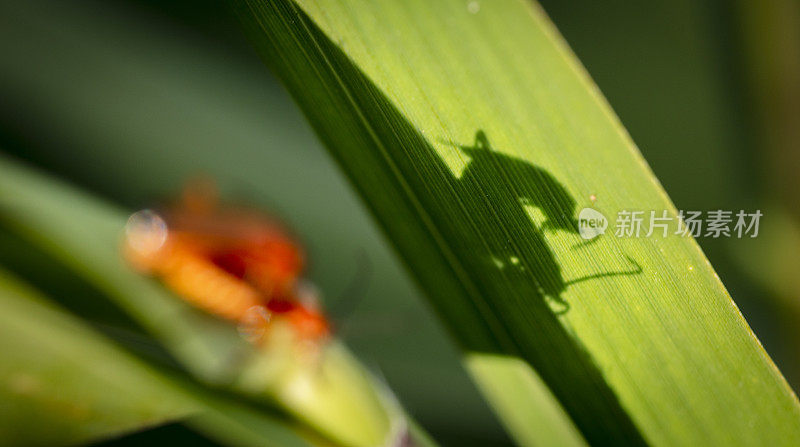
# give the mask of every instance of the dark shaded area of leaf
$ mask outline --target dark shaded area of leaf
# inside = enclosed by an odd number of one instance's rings
[[[504,228],[531,228],[531,221],[522,215],[494,214],[498,196],[513,201],[508,192],[468,181],[461,187],[431,146],[382,93],[312,21],[291,2],[277,2],[269,7],[249,1],[247,13],[260,23],[247,22],[266,61],[282,61],[270,67],[278,73],[362,195],[383,227],[400,243],[396,247],[426,290],[437,295],[431,301],[466,350],[520,356],[530,363],[548,385],[590,443],[644,444],[643,438],[583,348],[560,324],[527,272],[517,270],[508,274],[494,272],[478,279],[468,277],[470,272],[486,270],[495,251],[484,241],[496,239],[498,246],[526,240],[531,234],[504,234]],[[528,244],[515,249],[524,263],[546,283],[553,282],[554,268],[546,259],[542,245]],[[425,269],[414,269],[414,259],[426,259]],[[310,40],[315,44],[314,52],[297,43]],[[485,231],[495,228],[498,233],[484,234],[474,231],[473,224]],[[517,318],[511,326],[499,316]],[[460,207],[446,206],[464,201],[473,201]],[[432,223],[444,221],[452,223],[445,228]],[[531,333],[528,327],[537,327],[537,333]]]

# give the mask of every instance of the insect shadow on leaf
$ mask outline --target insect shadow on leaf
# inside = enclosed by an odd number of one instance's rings
[[[454,181],[458,192],[481,198],[473,201],[465,201],[466,212],[475,222],[476,228],[496,230],[496,234],[486,234],[484,239],[491,261],[511,279],[519,285],[533,281],[529,288],[531,294],[544,296],[552,302],[553,312],[559,315],[567,312],[571,305],[561,296],[569,286],[584,281],[606,277],[640,274],[642,270],[637,262],[625,254],[625,259],[632,265],[631,269],[619,271],[601,272],[570,280],[566,280],[553,252],[543,234],[547,231],[564,231],[575,235],[579,233],[577,220],[573,217],[576,212],[576,201],[563,185],[547,171],[524,160],[506,155],[493,149],[484,130],[477,130],[473,146],[446,141],[441,142],[458,148],[471,159],[460,177]],[[528,216],[526,207],[538,208],[545,220],[539,225]],[[580,243],[573,248],[584,248]]]

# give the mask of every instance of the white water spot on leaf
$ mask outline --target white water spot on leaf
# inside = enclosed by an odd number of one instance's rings
[[[136,212],[130,216],[125,227],[125,232],[128,244],[133,249],[141,255],[151,255],[159,251],[166,241],[168,233],[167,225],[163,218],[154,211],[147,209]]]
[[[256,305],[248,309],[237,328],[240,335],[249,342],[254,343],[261,339],[264,335],[271,318],[271,314],[264,306]]]

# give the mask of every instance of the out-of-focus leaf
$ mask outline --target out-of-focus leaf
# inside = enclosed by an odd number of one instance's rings
[[[569,422],[546,438],[517,422],[521,410],[530,418],[542,417],[541,392],[516,397],[534,402],[503,411],[513,394],[527,391],[508,384],[506,366],[472,359],[506,354],[526,361],[544,382],[589,443],[716,444],[800,443],[800,408],[796,398],[747,325],[693,239],[675,235],[677,212],[620,124],[541,10],[526,1],[439,1],[369,2],[296,0],[235,1],[255,43],[285,83],[364,198],[465,349],[490,397],[500,397],[496,406],[520,443],[568,443]],[[617,238],[612,235],[614,217],[623,210],[664,212],[673,224],[666,236]],[[583,207],[593,207],[612,221],[608,233],[588,245],[578,236],[577,213]]]
[[[60,183],[43,181],[5,160],[0,160],[3,174],[0,178],[0,219],[43,247],[54,256],[88,279],[158,338],[183,362],[195,373],[207,380],[224,381],[232,358],[249,347],[227,324],[197,311],[173,296],[153,281],[142,277],[126,266],[118,251],[126,215],[122,210],[77,193]]]
[[[0,445],[63,445],[85,442],[144,428],[170,420],[189,418],[189,423],[208,435],[228,444],[244,446],[305,447],[309,445],[285,422],[264,411],[255,411],[168,377],[112,344],[73,317],[54,306],[32,289],[0,269],[0,340],[3,346],[0,378]]]
[[[36,292],[4,272],[0,271],[0,390],[0,445],[56,445],[77,443],[149,426],[185,416],[197,409],[196,403],[180,394],[159,374],[141,362],[111,345],[80,323],[42,299]]]
[[[580,446],[585,445],[584,439],[573,424],[565,423],[569,418],[540,377],[531,369],[530,365],[520,359],[506,356],[475,355],[467,358],[466,361],[478,384],[498,413],[502,414],[510,432],[515,433],[520,445],[538,445],[543,444],[542,440],[558,440],[559,446]],[[538,417],[531,418],[531,414]]]

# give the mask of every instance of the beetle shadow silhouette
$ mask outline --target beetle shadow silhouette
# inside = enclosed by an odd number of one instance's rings
[[[574,221],[575,201],[550,173],[527,162],[492,150],[485,132],[478,131],[473,146],[459,146],[471,158],[461,176],[457,177],[429,141],[386,96],[301,9],[282,1],[283,6],[259,11],[261,21],[249,31],[262,36],[264,27],[285,38],[277,45],[263,39],[253,39],[268,61],[282,61],[273,67],[352,182],[383,229],[393,237],[394,246],[425,292],[436,296],[429,301],[466,351],[517,357],[527,362],[548,386],[587,441],[594,445],[645,445],[644,438],[589,353],[554,312],[545,297],[560,297],[569,282],[564,281],[561,269],[543,234],[544,230],[578,232]],[[525,204],[537,207],[546,218],[540,228],[527,215]],[[312,40],[312,48],[299,44]]]
[[[516,283],[515,288],[526,287],[533,289],[528,292],[532,297],[539,295],[550,298],[556,306],[555,313],[560,314],[569,311],[569,305],[561,296],[566,288],[561,269],[543,234],[544,229],[563,230],[577,234],[577,225],[571,217],[575,211],[575,201],[563,186],[545,170],[520,159],[507,156],[493,149],[484,131],[477,130],[473,147],[445,142],[458,148],[471,159],[459,178],[453,181],[457,186],[457,194],[469,196],[474,195],[478,200],[465,201],[466,213],[473,218],[477,229],[499,228],[497,218],[501,216],[507,232],[486,238],[489,257],[496,267],[504,271],[508,279]],[[539,228],[526,213],[525,205],[539,208],[546,219]],[[514,176],[499,186],[497,181],[510,173]]]
[[[506,155],[494,150],[484,130],[477,130],[474,145],[470,146],[444,141],[444,143],[458,148],[471,159],[461,176],[453,181],[459,194],[477,194],[480,200],[463,201],[467,212],[475,221],[476,227],[481,229],[496,228],[497,224],[494,220],[502,211],[503,221],[513,227],[514,236],[506,239],[501,236],[487,238],[490,257],[497,268],[504,270],[519,280],[516,287],[530,286],[540,295],[549,299],[554,305],[553,312],[559,315],[568,312],[571,306],[562,297],[568,286],[580,282],[604,277],[639,274],[642,270],[638,263],[628,256],[624,256],[633,267],[627,270],[601,272],[568,281],[564,279],[562,270],[544,236],[545,231],[562,231],[579,235],[578,221],[573,217],[576,213],[576,202],[563,185],[547,171],[524,160]],[[526,206],[538,208],[545,219],[540,226],[527,215]],[[498,179],[507,180],[497,188]],[[575,246],[585,246],[587,241]]]

